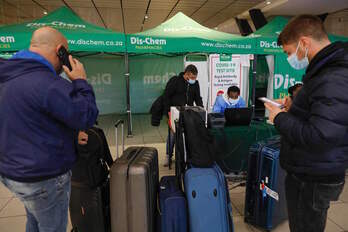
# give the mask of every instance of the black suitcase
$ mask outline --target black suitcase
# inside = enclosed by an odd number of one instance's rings
[[[280,138],[281,137],[277,136],[255,144],[250,149],[248,171],[245,200],[245,220],[246,222],[262,228],[268,231],[272,230],[279,224],[287,219],[287,211],[285,193],[285,180],[286,172],[280,167],[279,160]]]
[[[110,185],[108,176],[109,172],[108,168],[113,162],[107,142],[103,131],[96,127],[94,127],[86,131],[88,135],[88,141],[87,145],[78,145],[78,159],[72,170],[71,193],[69,209],[72,226],[72,232],[111,232],[110,213]],[[122,137],[123,135],[123,122],[121,119],[115,126],[117,131],[117,126],[122,125]]]
[[[70,216],[72,224],[72,232],[111,232],[110,223],[110,210],[109,181],[107,181],[100,186],[92,189],[88,186],[72,181],[71,186],[71,193],[69,209],[70,211]]]

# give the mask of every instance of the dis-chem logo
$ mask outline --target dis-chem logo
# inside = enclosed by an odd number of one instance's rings
[[[11,44],[15,43],[15,37],[13,36],[0,36],[0,48],[3,49],[9,49],[11,48]]]
[[[69,23],[58,21],[53,21],[51,22],[35,22],[26,24],[27,27],[36,28],[46,26],[50,26],[55,28],[70,29],[86,28],[86,25],[82,24],[77,24]]]

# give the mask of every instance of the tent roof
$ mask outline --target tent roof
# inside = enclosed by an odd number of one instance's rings
[[[234,38],[238,38],[242,36],[240,36],[221,32],[205,27],[181,12],[178,12],[175,16],[164,22],[155,28],[144,31],[145,32],[136,33],[136,35],[155,36],[164,36],[174,38],[182,38],[182,37],[186,38],[195,37],[204,39],[217,40],[229,39]]]
[[[0,27],[0,51],[15,51],[28,48],[33,31],[44,26],[49,26],[61,31],[68,40],[69,48],[72,51],[104,52],[121,52],[125,51],[125,37],[123,33],[118,33],[89,23],[84,21],[67,7],[61,7],[55,11],[37,20],[30,22]]]
[[[269,22],[264,26],[250,35],[250,37],[259,37],[274,38],[278,38],[279,35],[283,29],[287,24],[289,21],[290,20],[284,17],[278,16],[277,16]]]
[[[250,50],[252,47],[252,40],[238,35],[235,35],[217,31],[203,26],[198,23],[184,14],[180,12],[171,18],[158,26],[152,29],[142,32],[128,35],[127,48],[129,52],[141,53],[158,52],[162,53],[171,52],[201,52],[240,53],[251,53]]]
[[[254,38],[256,41],[256,54],[266,54],[283,53],[283,51],[281,47],[277,45],[277,40],[279,35],[283,29],[287,24],[289,21],[289,19],[284,17],[278,16],[272,20],[264,26],[247,37],[251,39]],[[331,41],[348,41],[347,37],[340,36],[329,34],[329,37]]]

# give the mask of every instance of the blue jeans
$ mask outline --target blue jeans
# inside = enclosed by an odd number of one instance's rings
[[[173,155],[174,148],[175,142],[175,134],[168,126],[168,134],[166,144],[166,152],[167,156],[171,159]]]
[[[27,215],[26,232],[66,232],[67,228],[69,199],[70,200],[71,171],[55,178],[38,182],[30,183],[26,183],[14,181],[1,176],[0,177],[0,181],[23,202]]]
[[[326,226],[327,214],[330,205],[330,201],[337,201],[344,187],[344,182],[334,183],[329,183],[329,184],[304,181],[292,174],[288,174],[285,181],[287,205],[288,209],[289,226],[291,232],[324,232]]]

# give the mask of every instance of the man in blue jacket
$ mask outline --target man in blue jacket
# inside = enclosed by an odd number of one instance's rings
[[[93,89],[87,82],[84,67],[79,61],[69,56],[72,71],[62,64],[57,55],[59,50],[62,46],[68,49],[67,40],[57,31],[49,27],[37,29],[33,34],[29,49],[18,52],[12,59],[6,60],[0,59],[0,181],[24,203],[27,215],[27,231],[66,231],[69,200],[70,196],[70,171],[75,160],[75,146],[78,130],[83,130],[92,126],[95,122],[98,114]],[[72,83],[59,76],[63,68]]]
[[[241,97],[240,96],[240,89],[236,86],[233,86],[229,87],[226,95],[221,95],[217,97],[215,103],[213,107],[213,112],[215,113],[219,113],[223,114],[226,108],[242,108],[246,107],[246,104],[243,98]]]
[[[266,107],[270,110],[270,119],[282,136],[280,159],[281,164],[288,174],[286,178],[285,189],[288,208],[289,223],[291,232],[323,232],[325,228],[328,209],[331,201],[338,200],[345,183],[345,171],[348,166],[348,119],[347,115],[348,109],[348,44],[341,42],[330,43],[322,22],[318,17],[309,15],[302,15],[291,20],[281,33],[278,40],[283,49],[288,55],[288,60],[291,66],[296,69],[307,68],[303,81],[303,86],[294,99],[288,112],[266,103]]]

